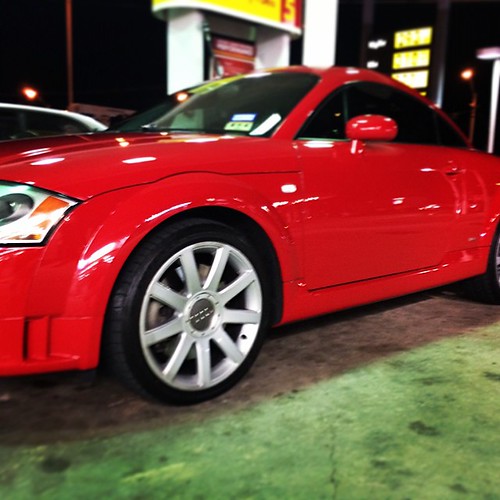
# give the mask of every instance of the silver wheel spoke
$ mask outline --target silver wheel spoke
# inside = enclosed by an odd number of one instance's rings
[[[158,282],[153,285],[151,293],[152,298],[163,304],[169,306],[177,311],[182,311],[187,301],[187,298],[168,287],[159,282]]]
[[[229,250],[226,246],[221,248],[217,249],[211,268],[206,280],[204,288],[212,291],[216,291],[219,285],[229,257]]]
[[[250,310],[241,310],[225,309],[223,317],[223,323],[236,324],[258,324],[261,318],[261,314],[259,312]]]
[[[223,329],[219,329],[215,335],[213,339],[230,360],[237,364],[239,364],[243,361],[245,356],[239,349],[235,342],[231,338]]]
[[[182,332],[183,326],[181,318],[175,318],[167,323],[153,329],[146,331],[145,335],[144,342],[147,347],[150,347],[169,338]]]
[[[156,271],[143,298],[140,319],[140,338],[142,351],[149,368],[164,385],[179,391],[196,392],[215,387],[227,380],[237,371],[252,350],[259,333],[262,319],[262,291],[257,273],[244,253],[231,245],[216,240],[197,242],[186,246],[170,255]]]
[[[190,336],[184,333],[180,337],[179,342],[176,348],[169,361],[163,370],[163,374],[168,381],[171,382],[174,380],[186,358],[194,342],[194,341]]]
[[[256,277],[254,271],[246,271],[224,289],[220,293],[219,295],[223,304],[227,303],[248,287],[255,281]]]
[[[210,344],[209,339],[199,339],[196,344],[197,366],[197,383],[199,387],[209,387],[212,378],[211,373]]]
[[[188,293],[190,296],[197,292],[201,290],[200,278],[193,251],[191,248],[187,248],[181,253],[180,259]]]

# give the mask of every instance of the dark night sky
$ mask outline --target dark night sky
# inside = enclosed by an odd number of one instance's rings
[[[75,101],[79,102],[136,109],[151,105],[161,99],[165,92],[165,23],[152,16],[150,0],[73,0],[73,40]],[[30,84],[39,89],[45,101],[55,108],[67,106],[66,73],[66,32],[64,0],[0,0],[0,101],[20,101],[19,90],[23,84]]]
[[[73,0],[74,76],[75,102],[136,109],[143,109],[162,99],[165,92],[165,24],[152,16],[149,0]],[[0,0],[0,101],[21,102],[19,90],[26,83],[38,88],[46,102],[55,108],[67,106],[66,69],[65,0]],[[476,81],[479,97],[476,146],[485,148],[492,64],[475,60],[476,48],[500,45],[500,0],[492,2],[477,0],[467,2],[453,2],[450,13],[444,101],[443,107],[463,128],[467,128],[468,106],[470,99],[470,87],[459,78],[460,71],[467,66],[474,66],[477,71]],[[375,32],[385,33],[434,23],[437,7],[431,2],[392,2],[378,0],[375,9]],[[359,65],[359,55],[362,5],[360,1],[343,0],[340,4],[337,49],[337,65]],[[300,41],[295,41],[292,48],[292,63],[300,63]]]

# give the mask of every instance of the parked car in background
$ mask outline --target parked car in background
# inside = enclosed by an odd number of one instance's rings
[[[3,142],[0,146],[0,376],[95,368],[102,354],[120,379],[139,392],[173,403],[193,403],[217,396],[234,385],[253,364],[269,327],[463,280],[474,297],[500,304],[500,159],[472,149],[460,131],[436,106],[414,91],[380,73],[354,68],[313,69],[293,66],[224,79],[177,96],[164,113],[152,112],[118,130],[88,135]]]
[[[0,141],[32,137],[75,134],[102,131],[106,129],[106,126],[93,118],[85,115],[68,111],[42,107],[34,106],[5,103],[0,103]]]

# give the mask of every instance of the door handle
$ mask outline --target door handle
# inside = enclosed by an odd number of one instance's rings
[[[450,165],[446,167],[444,171],[445,175],[449,176],[453,176],[458,175],[464,172],[464,169],[461,168],[455,165]]]

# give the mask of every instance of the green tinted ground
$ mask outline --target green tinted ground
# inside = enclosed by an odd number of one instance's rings
[[[242,499],[500,499],[500,328],[498,324],[464,336],[440,342],[363,367],[305,390],[284,395],[235,413],[230,413],[200,422],[102,438],[41,446],[8,447],[0,445],[0,499],[87,499],[91,498]]]

